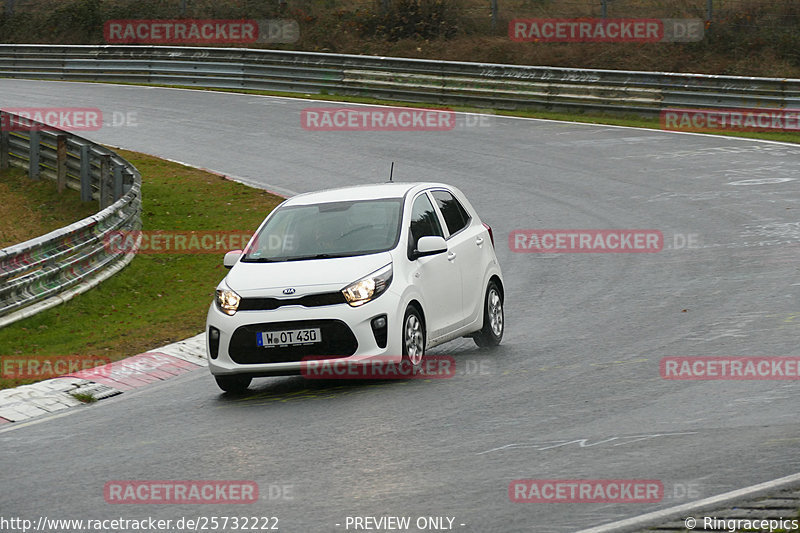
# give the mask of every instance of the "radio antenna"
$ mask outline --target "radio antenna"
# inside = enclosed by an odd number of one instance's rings
[[[394,163],[392,160],[390,170],[390,177],[389,182],[392,183],[393,183],[393,173]]]

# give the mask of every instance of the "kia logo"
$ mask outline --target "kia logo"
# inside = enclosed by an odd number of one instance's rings
[[[293,288],[287,288],[283,290],[283,294],[287,295],[291,295],[295,293],[297,291]]]

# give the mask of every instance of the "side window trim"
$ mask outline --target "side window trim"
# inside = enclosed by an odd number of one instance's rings
[[[429,189],[429,196],[437,213],[443,228],[447,235],[444,239],[448,240],[453,236],[457,235],[468,228],[471,224],[473,217],[469,212],[461,203],[452,191],[443,188]],[[464,226],[454,233],[451,234],[443,214],[433,193],[438,191],[449,193],[461,208],[462,212],[466,214],[468,218],[466,220]]]
[[[411,244],[414,236],[411,230],[411,225],[414,221],[413,218],[414,206],[419,199],[424,196],[433,210],[433,214],[435,215],[442,236],[447,240],[449,232],[443,219],[441,214],[438,209],[437,203],[428,190],[423,190],[413,197],[411,202],[410,217],[408,228],[408,244],[407,248],[410,260],[412,249]]]
[[[428,189],[423,192],[427,195],[428,199],[432,206],[439,222],[440,228],[445,239],[445,240],[449,240],[450,236],[450,232],[443,215],[440,210],[438,206],[438,202],[432,193],[433,193],[434,189]]]

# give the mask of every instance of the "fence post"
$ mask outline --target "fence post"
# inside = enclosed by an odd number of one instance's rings
[[[63,193],[66,187],[67,171],[67,135],[57,135],[57,184],[58,194]]]
[[[111,193],[109,185],[110,177],[110,170],[111,156],[107,154],[100,155],[100,179],[99,181],[100,211],[112,204],[108,200],[109,193]]]
[[[713,17],[713,0],[707,0],[707,12],[706,21],[710,23]]]
[[[180,5],[180,16],[182,17],[186,17],[187,4],[187,0],[181,0]]]
[[[80,178],[81,200],[83,202],[90,202],[92,199],[91,163],[91,161],[89,146],[84,144],[80,148]]]
[[[10,17],[14,15],[14,8],[15,0],[5,0],[5,16]]]
[[[5,114],[0,111],[0,170],[4,170],[9,168],[9,132],[4,127]]]
[[[491,25],[492,29],[496,29],[497,24],[498,12],[498,0],[491,0]]]
[[[387,13],[390,9],[391,5],[391,0],[381,0],[381,8],[383,13]]]
[[[113,173],[113,201],[115,202],[120,199],[123,195],[123,176],[122,174],[123,166],[115,163]]]
[[[607,4],[608,0],[601,0],[601,10],[602,12],[601,17],[605,19],[606,17],[607,19]]]
[[[36,180],[40,179],[40,132],[34,129],[32,129],[29,134],[29,178],[32,180]]]

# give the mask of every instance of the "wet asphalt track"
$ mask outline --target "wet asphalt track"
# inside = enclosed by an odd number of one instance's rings
[[[134,112],[137,126],[109,127],[86,135],[98,141],[194,164],[284,192],[385,180],[391,160],[398,180],[446,181],[462,189],[494,230],[506,282],[506,336],[500,349],[482,353],[467,338],[435,349],[434,353],[455,355],[459,375],[449,380],[360,383],[278,378],[256,380],[245,398],[224,397],[204,370],[85,407],[0,431],[0,516],[67,518],[244,516],[278,516],[280,532],[340,532],[349,516],[451,516],[455,530],[472,532],[575,531],[800,471],[800,384],[795,381],[670,381],[659,378],[659,360],[666,356],[799,356],[800,347],[800,147],[653,131],[504,118],[459,118],[459,127],[449,132],[373,133],[308,132],[300,127],[300,110],[319,103],[229,94],[103,85],[0,80],[0,107],[46,106],[99,107],[106,115]],[[261,503],[252,505],[108,505],[102,495],[106,481],[127,479],[182,480],[207,479],[255,480],[261,488]],[[508,233],[525,228],[638,228],[662,230],[666,249],[656,254],[520,254],[509,251]],[[664,501],[650,504],[511,503],[507,491],[511,480],[520,479],[656,479],[665,485]],[[276,497],[277,486],[291,486],[288,497]],[[675,247],[691,236],[694,247]]]

